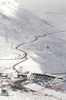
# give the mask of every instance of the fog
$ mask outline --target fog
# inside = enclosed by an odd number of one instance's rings
[[[44,13],[49,12],[66,12],[66,0],[24,0],[22,1],[25,8],[26,8],[38,16],[43,17]]]

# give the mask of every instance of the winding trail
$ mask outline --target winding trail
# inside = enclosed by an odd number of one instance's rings
[[[18,58],[23,60],[17,63],[13,66],[13,70],[14,70],[19,73],[19,72],[16,68],[16,66],[25,61],[28,59],[27,56],[29,54],[25,53],[27,52],[18,48],[23,45],[30,44],[36,41],[40,38],[42,37],[42,38],[52,34],[61,33],[59,32],[63,33],[61,32],[66,32],[66,30],[61,31],[52,33],[45,34],[43,35],[35,36],[34,35],[35,39],[29,42],[24,43],[20,44],[16,47],[14,48],[24,53],[22,58]],[[56,73],[59,74],[65,74],[66,72],[62,73]],[[13,60],[13,59],[12,58],[12,60]],[[17,60],[18,60],[18,59],[17,58]]]
[[[51,33],[49,33],[42,35],[34,36],[35,39],[29,42],[19,44],[17,47],[15,47],[16,50],[20,50],[18,51],[25,53],[22,55],[24,56],[19,58],[13,59],[0,59],[1,60],[22,60],[14,65],[13,66],[13,70],[15,70],[18,74],[19,72],[16,68],[16,66],[25,61],[28,59],[27,56],[28,55],[26,51],[19,49],[19,47],[23,45],[30,44],[36,41],[40,38],[42,37],[42,38],[50,35],[53,34],[59,33],[66,32],[66,30],[64,30],[60,31]],[[66,72],[62,72],[64,73],[54,73],[57,74],[66,74]]]
[[[14,48],[22,52],[24,52],[22,59],[21,57],[22,61],[20,61],[20,62],[15,64],[13,67],[14,70],[19,73],[19,72],[15,67],[21,63],[27,60],[28,58],[27,57],[27,53],[24,51],[18,48],[21,46],[25,44],[27,44],[32,43],[38,39],[39,38],[35,38],[33,41],[25,43],[20,44],[16,47]]]

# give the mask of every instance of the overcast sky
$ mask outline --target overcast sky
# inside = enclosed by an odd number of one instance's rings
[[[23,4],[27,9],[31,11],[37,15],[41,17],[43,16],[45,12],[66,12],[66,0],[22,0]]]

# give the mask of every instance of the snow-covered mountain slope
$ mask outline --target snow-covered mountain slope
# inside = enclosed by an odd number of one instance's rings
[[[7,1],[5,0],[5,1],[0,1],[1,6],[0,7],[1,9],[0,9],[0,19],[1,21],[0,21],[0,32],[1,33],[0,36],[3,36],[5,38],[6,42],[8,42],[11,43],[14,40],[13,44],[17,44],[17,42],[21,43],[20,42],[23,42],[23,41],[30,41],[31,36],[33,38],[33,36],[40,35],[40,34],[47,34],[47,33],[55,32],[55,30],[51,24],[43,20],[43,19],[40,18],[35,16],[36,16],[31,13],[32,13],[22,7],[22,5],[20,3],[16,2],[17,4],[15,4],[15,1],[14,0],[10,1],[9,0]],[[12,12],[12,14],[10,16],[8,14],[9,14],[9,12]],[[18,4],[19,6],[16,5]],[[12,2],[14,2],[12,3]],[[15,9],[17,9],[15,10]],[[8,12],[8,11],[10,11]],[[33,40],[31,39],[31,40]],[[7,13],[8,13],[8,14]],[[17,41],[18,40],[18,41]]]
[[[63,30],[66,31],[66,12],[56,11],[58,12],[53,11],[55,12],[52,11],[50,12],[45,12],[43,18],[50,23],[52,23],[52,24],[55,28],[59,30]],[[54,19],[55,19],[55,20],[54,21]]]
[[[66,46],[65,42],[66,44],[66,39],[62,39],[65,37],[66,37],[66,33],[64,32],[60,33],[62,32],[58,33],[53,33],[55,34],[48,35],[44,37],[41,36],[41,34],[39,38],[38,36],[38,40],[34,42],[29,44],[29,43],[19,48],[22,48],[20,49],[24,48],[24,50],[28,52],[29,57],[35,61],[39,64],[40,64],[40,68],[41,68],[43,72],[52,73],[65,72],[66,66],[66,60],[65,62],[66,55],[65,57],[66,51]],[[28,65],[29,66],[31,66],[29,67],[34,66],[30,64],[32,63],[28,63],[29,59],[26,61]],[[27,66],[24,61],[25,66],[24,64],[24,68],[27,67]],[[35,64],[34,67],[36,67]],[[23,66],[23,63],[22,64]]]
[[[23,43],[25,43],[33,41],[36,39],[36,36],[40,36],[40,34],[43,35],[55,32],[58,30],[55,30],[53,26],[47,22],[42,19],[38,17],[37,17],[30,12],[24,8],[20,2],[19,0],[18,2],[14,0],[11,1],[7,0],[3,1],[1,0],[0,3],[0,47],[2,52],[0,52],[1,54],[0,60],[1,59],[9,58],[10,60],[10,55],[12,59],[13,58],[12,55],[14,56],[13,52],[12,52],[15,47],[20,44]],[[12,50],[8,50],[11,49],[12,49]]]
[[[25,8],[24,8],[22,3],[21,0],[0,0],[0,72],[13,73],[14,75],[14,71],[12,67],[15,66],[17,70],[19,70],[23,72],[28,71],[32,73],[34,72],[37,73],[58,73],[62,73],[66,72],[66,43],[66,36],[65,27],[64,30],[56,27],[55,24],[52,24],[56,21],[53,22],[48,19],[50,19],[52,19],[48,17],[50,16],[46,17],[49,18],[45,20],[35,15],[31,12]],[[53,98],[48,97],[46,98],[45,95],[40,97],[33,95],[29,93],[30,94],[23,93],[23,94],[19,92],[13,92],[14,96],[14,98],[11,92],[13,91],[9,90],[11,97],[7,98],[6,96],[5,100],[9,99],[12,100],[14,99],[19,100],[17,99],[21,100],[22,98],[25,100],[30,100],[31,98],[37,100],[37,99],[40,100],[40,99],[42,100],[47,99],[45,100],[59,100],[62,98],[63,98],[62,100],[65,100],[66,98],[66,94],[61,93],[57,93],[57,91],[53,91],[49,90],[49,92],[47,91],[43,91],[46,93],[48,93],[51,97],[52,95],[57,98]],[[23,62],[21,62],[23,57],[28,59]],[[61,95],[61,98],[58,99],[58,95]],[[3,98],[4,100],[4,97],[0,97]],[[65,87],[64,85],[63,89]],[[38,88],[37,86],[36,88]],[[50,95],[49,93],[51,93]],[[42,90],[42,87],[41,88]]]

